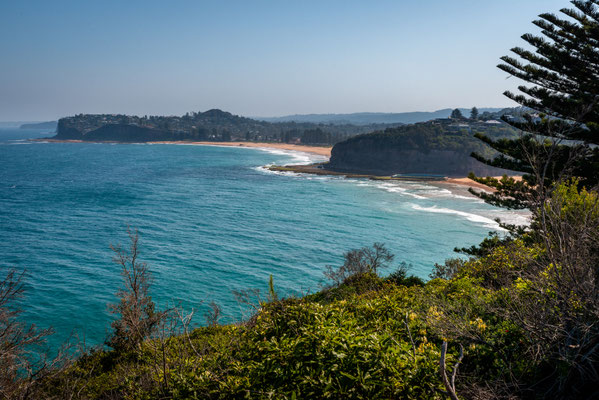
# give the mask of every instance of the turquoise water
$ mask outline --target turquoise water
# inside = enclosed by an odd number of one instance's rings
[[[498,228],[492,219],[499,216],[509,221],[522,222],[524,217],[485,205],[461,189],[418,183],[383,183],[371,181],[267,172],[262,166],[273,163],[313,162],[322,158],[299,153],[241,148],[177,145],[31,143],[24,138],[48,136],[46,132],[3,129],[0,134],[0,273],[13,266],[27,271],[27,294],[23,302],[26,320],[42,327],[53,326],[56,331],[52,344],[62,341],[75,329],[91,345],[104,341],[110,318],[105,304],[113,301],[120,282],[119,269],[111,260],[110,244],[127,243],[126,226],[139,228],[142,246],[141,258],[149,264],[155,279],[151,294],[160,305],[182,302],[185,307],[198,309],[200,316],[210,300],[221,305],[227,322],[243,318],[242,308],[236,301],[231,290],[247,288],[266,288],[270,273],[280,293],[295,294],[318,290],[326,264],[340,264],[343,251],[383,241],[399,260],[413,265],[412,273],[425,278],[434,264],[454,255],[453,247],[478,244],[488,231]]]

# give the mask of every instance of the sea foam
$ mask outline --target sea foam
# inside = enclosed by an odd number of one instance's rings
[[[469,221],[482,224],[487,227],[498,230],[503,230],[496,221],[486,217],[480,215],[452,209],[439,207],[437,206],[425,207],[415,204],[410,204],[411,208],[418,211],[443,214],[448,214],[457,215],[466,219]]]

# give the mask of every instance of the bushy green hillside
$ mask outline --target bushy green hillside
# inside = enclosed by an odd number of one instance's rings
[[[317,293],[300,298],[279,299],[272,280],[267,300],[256,303],[255,315],[243,324],[220,326],[216,314],[209,318],[210,326],[188,331],[188,317],[172,310],[147,339],[128,347],[88,352],[62,369],[41,379],[34,388],[36,398],[130,399],[187,398],[366,399],[444,399],[450,394],[472,399],[505,398],[595,398],[599,393],[593,367],[597,365],[598,312],[596,264],[599,260],[599,199],[596,192],[578,191],[575,184],[558,186],[545,208],[542,219],[537,213],[528,234],[491,241],[479,248],[479,256],[469,260],[457,259],[435,266],[429,282],[406,276],[403,266],[385,278],[376,275],[381,246],[348,252],[344,266],[327,274],[338,282]],[[573,240],[566,244],[560,241],[566,231]],[[362,252],[373,256],[365,259]]]
[[[479,132],[495,138],[516,137],[517,131],[506,124],[497,122],[490,124],[485,122],[468,120],[437,120],[429,122],[391,128],[376,132],[354,136],[335,145],[332,150],[330,162],[326,168],[342,172],[388,175],[403,173],[424,173],[448,176],[465,176],[472,172],[485,176],[501,175],[510,171],[486,166],[470,156],[474,152],[491,158],[497,153],[474,136]]]
[[[56,139],[66,140],[134,142],[180,140],[185,141],[229,141],[234,140],[296,143],[298,141],[305,144],[332,144],[356,134],[369,132],[398,124],[337,125],[287,122],[272,123],[239,116],[217,109],[201,112],[194,112],[179,116],[138,116],[107,114],[83,114],[62,118],[58,122]]]

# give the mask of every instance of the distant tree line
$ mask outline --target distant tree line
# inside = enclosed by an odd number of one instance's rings
[[[140,141],[155,140],[223,141],[253,141],[316,144],[333,144],[357,134],[369,132],[398,124],[344,125],[287,122],[271,123],[238,116],[219,110],[210,110],[205,112],[193,112],[180,116],[135,116],[104,114],[81,114],[59,120],[56,139],[104,140]]]

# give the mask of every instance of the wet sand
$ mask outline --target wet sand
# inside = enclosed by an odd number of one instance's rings
[[[159,141],[157,142],[146,142],[152,144],[175,144],[192,145],[215,146],[247,147],[250,148],[268,148],[303,152],[324,156],[330,158],[332,146],[313,146],[282,143],[258,142],[209,142],[201,141],[197,142],[185,141]],[[405,180],[407,179],[394,178],[387,176],[379,176],[367,174],[347,173],[327,170],[321,167],[302,165],[292,165],[294,166],[276,167],[270,167],[274,170],[322,175],[343,175],[349,178],[369,178],[377,180]],[[493,192],[495,189],[472,180],[466,177],[461,178],[447,178],[443,180],[427,180],[428,182],[442,185],[447,184],[458,185]],[[87,141],[77,140],[36,139],[36,141],[58,142],[65,143],[84,143]],[[521,180],[522,176],[511,176],[517,180]],[[500,179],[502,177],[498,176],[494,178]]]
[[[243,147],[256,148],[267,148],[287,150],[304,152],[329,157],[330,159],[332,146],[317,146],[301,145],[282,143],[258,142],[211,142],[199,141],[195,142],[191,141],[156,141],[154,142],[144,142],[142,143],[157,144],[173,144],[196,145],[221,146]],[[65,140],[45,138],[41,139],[29,139],[33,141],[61,143],[124,143],[126,142],[108,141],[94,141],[72,140]]]
[[[464,186],[476,189],[484,190],[490,192],[496,192],[496,189],[474,181],[467,177],[462,178],[447,178],[443,181],[439,181],[438,183],[452,184]],[[522,180],[522,176],[509,176],[517,181]],[[498,179],[502,179],[502,176],[495,176],[494,178]]]
[[[301,145],[282,143],[254,142],[208,142],[170,141],[161,141],[159,142],[147,142],[154,144],[175,144],[198,145],[244,147],[255,148],[267,148],[297,151],[320,155],[330,157],[332,146],[315,146]]]

